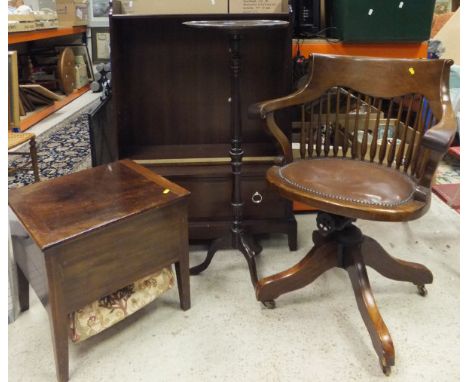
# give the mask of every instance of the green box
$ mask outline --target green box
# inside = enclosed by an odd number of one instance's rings
[[[330,36],[346,42],[421,42],[429,39],[435,4],[435,0],[349,0],[328,0],[327,4],[328,22],[330,28]]]

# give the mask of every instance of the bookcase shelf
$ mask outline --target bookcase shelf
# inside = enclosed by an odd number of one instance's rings
[[[87,26],[77,26],[74,27],[38,30],[27,32],[16,32],[8,34],[8,40],[9,50],[17,50],[14,45],[17,44],[26,43],[35,41],[51,39],[61,37],[77,35],[81,34],[85,36],[87,30]],[[60,99],[51,105],[40,108],[29,113],[25,116],[21,117],[19,127],[20,131],[24,131],[63,107],[71,102],[89,90],[89,84]]]
[[[67,36],[84,33],[86,32],[86,26],[79,26],[75,27],[50,29],[37,30],[28,32],[14,32],[8,34],[8,43],[9,45],[40,40],[53,38]]]

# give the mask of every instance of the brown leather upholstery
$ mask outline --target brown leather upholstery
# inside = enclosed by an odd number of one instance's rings
[[[384,207],[397,206],[409,202],[412,198],[416,186],[413,180],[405,174],[390,168],[376,164],[362,161],[356,161],[343,158],[317,158],[309,160],[304,160],[292,163],[280,168],[278,173],[282,180],[292,186],[319,196],[365,205],[372,205]]]
[[[292,200],[304,203],[325,212],[362,219],[382,221],[405,221],[414,219],[423,215],[430,206],[430,200],[425,202],[415,200],[414,196],[417,192],[416,185],[410,177],[392,168],[367,162],[341,158],[318,158],[294,162],[282,167],[274,166],[267,171],[267,181],[276,187],[282,196]]]

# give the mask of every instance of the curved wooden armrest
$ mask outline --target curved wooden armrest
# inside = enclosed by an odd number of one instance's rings
[[[419,185],[426,188],[426,190],[430,190],[432,185],[433,179],[440,161],[448,150],[456,132],[456,121],[452,110],[449,105],[446,113],[440,122],[431,128],[423,135],[421,143],[422,146],[431,151],[427,159],[424,172],[420,178]]]
[[[271,112],[292,106],[298,105],[302,104],[308,100],[308,94],[305,87],[299,90],[286,96],[257,103],[250,105],[248,109],[248,113],[249,117],[259,117],[263,119],[266,118],[267,114]]]
[[[451,108],[448,108],[446,116],[437,124],[431,128],[423,135],[421,144],[426,148],[436,151],[440,153],[444,153],[448,150],[453,139],[455,135],[456,129],[456,120],[452,111]]]

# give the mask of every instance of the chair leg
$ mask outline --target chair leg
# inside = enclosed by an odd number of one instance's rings
[[[68,336],[67,316],[63,314],[60,316],[58,312],[49,313],[49,317],[51,328],[51,332],[56,366],[57,382],[66,382],[69,378],[69,364],[68,339],[67,334]]]
[[[33,138],[31,138],[29,143],[30,147],[30,150],[31,160],[34,176],[35,182],[39,182],[40,180],[38,165],[37,148],[34,136]]]
[[[69,356],[68,341],[69,319],[68,313],[65,308],[66,303],[64,298],[61,274],[61,270],[57,264],[50,259],[50,257],[46,257],[45,261],[48,283],[48,301],[47,308],[49,319],[55,361],[57,380],[59,382],[67,382],[69,379]]]
[[[19,301],[20,311],[23,312],[29,309],[29,283],[26,277],[21,269],[17,264],[16,266],[17,272],[18,294]]]
[[[67,382],[69,379],[69,360],[68,337],[68,316],[63,308],[64,302],[61,297],[60,292],[52,289],[49,292],[50,304],[48,308],[50,327],[55,360],[56,372],[58,382]]]
[[[345,250],[345,264],[344,266],[347,271],[351,281],[359,310],[369,333],[375,350],[378,356],[383,373],[389,376],[391,368],[395,362],[395,353],[393,343],[388,330],[382,318],[378,309],[372,293],[366,269],[361,253],[358,246]]]
[[[284,271],[264,278],[258,281],[256,288],[256,293],[257,299],[268,306],[272,306],[272,301],[281,295],[301,288],[311,283],[322,274],[328,270],[338,265],[337,258],[337,243],[331,240],[324,240],[317,243],[301,261],[292,267]]]
[[[375,240],[365,235],[362,245],[362,255],[364,263],[374,269],[382,275],[393,280],[411,282],[418,286],[419,294],[424,295],[428,294],[423,285],[432,283],[433,279],[433,276],[429,269],[420,264],[404,261],[393,257]]]
[[[175,263],[176,276],[177,280],[180,305],[181,309],[185,311],[186,310],[190,309],[191,304],[190,291],[190,274],[189,269],[188,258]]]

